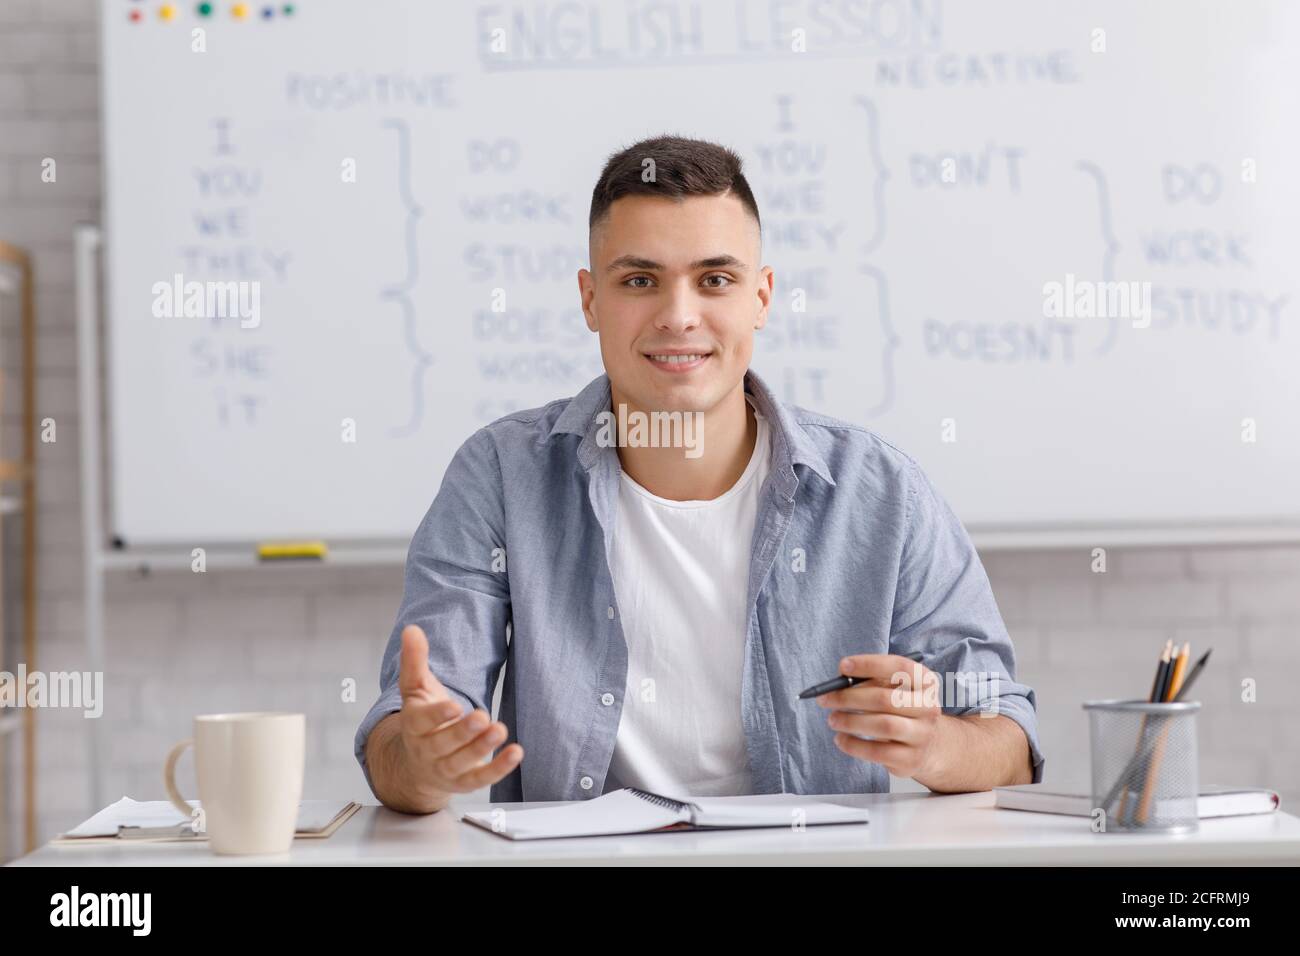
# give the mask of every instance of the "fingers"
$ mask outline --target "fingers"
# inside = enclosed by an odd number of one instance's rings
[[[864,654],[847,656],[841,662],[841,673],[848,676],[869,678],[891,686],[922,686],[924,675],[932,673],[918,662],[904,656],[889,654]]]
[[[404,702],[410,697],[423,697],[430,700],[443,699],[449,696],[428,667],[428,640],[421,628],[415,625],[408,625],[401,633],[401,651],[399,665],[399,688]]]
[[[450,777],[459,777],[507,740],[506,724],[491,719],[485,710],[477,709],[461,717],[459,701],[447,700],[426,704],[411,704],[403,708],[403,733],[406,737],[408,749],[422,761],[437,763],[437,772]]]
[[[514,768],[522,758],[523,752],[521,745],[514,744],[507,748],[513,756],[487,765],[505,769],[500,773],[483,774],[484,760],[506,741],[509,732],[501,721],[493,722],[484,710],[476,709],[463,717],[456,717],[422,733],[407,733],[407,716],[421,719],[421,726],[428,726],[439,719],[438,714],[459,710],[460,704],[455,701],[442,701],[435,704],[417,704],[405,706],[403,730],[408,752],[414,761],[436,779],[438,789],[454,792],[469,792],[485,784],[475,782],[492,776],[488,783],[493,783]]]
[[[938,688],[932,686],[920,691],[902,687],[890,687],[867,683],[828,693],[817,698],[817,704],[828,709],[897,714],[912,717],[923,716],[940,707]]]
[[[867,741],[838,732],[834,738],[837,746],[847,754],[862,760],[883,765],[892,773],[899,772],[895,775],[909,775],[902,771],[914,761],[913,748],[901,743],[881,741]]]
[[[439,771],[449,778],[455,779],[479,767],[484,759],[505,742],[508,735],[505,725],[500,722],[488,722],[484,714],[484,720],[477,732],[473,732],[470,739],[441,756],[439,762]],[[459,729],[459,725],[469,723],[469,717],[436,736],[450,739],[454,731]],[[481,715],[483,711],[476,711],[472,718]],[[438,746],[444,746],[444,742],[440,740]]]
[[[515,742],[504,749],[489,763],[461,776],[455,783],[460,792],[468,792],[492,785],[510,773],[522,760],[523,748]]]
[[[871,713],[861,714],[843,711],[834,711],[828,717],[828,726],[833,729],[842,733],[862,737],[869,737],[882,741],[893,741],[901,743],[914,743],[920,740],[920,722],[914,719],[893,714]]]
[[[437,734],[444,726],[460,717],[463,711],[462,705],[452,698],[429,700],[421,692],[408,696],[404,696],[401,710],[402,734],[409,740],[420,740]]]
[[[489,715],[483,709],[476,709],[464,717],[436,728],[432,732],[425,734],[421,744],[427,757],[434,759],[439,759],[455,753],[478,738],[483,732],[490,729],[493,725]]]

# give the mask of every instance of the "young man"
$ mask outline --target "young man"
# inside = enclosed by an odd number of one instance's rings
[[[864,428],[780,403],[750,367],[754,332],[765,324],[775,285],[772,268],[762,267],[759,213],[736,154],[708,142],[663,136],[639,143],[610,158],[595,188],[589,217],[591,270],[577,275],[586,322],[598,336],[605,372],[574,397],[505,417],[477,431],[460,447],[409,549],[404,599],[380,669],[382,692],[356,734],[356,754],[374,792],[388,807],[421,814],[441,809],[453,795],[491,785],[492,801],[585,799],[622,786],[696,794],[886,792],[890,774],[912,777],[934,791],[967,791],[1042,780],[1033,690],[1014,681],[1014,652],[981,563],[961,524],[912,459]],[[656,443],[634,424],[656,415],[679,423],[677,448]],[[797,700],[797,693],[838,673],[867,679],[814,700]],[[499,722],[489,717],[492,695],[502,663],[506,666]]]

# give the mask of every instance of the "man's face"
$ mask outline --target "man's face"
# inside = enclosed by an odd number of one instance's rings
[[[731,195],[691,196],[682,200],[644,196],[625,196],[611,204],[608,218],[593,232],[590,251],[592,271],[580,270],[579,281],[587,327],[599,333],[602,357],[615,400],[644,411],[709,411],[740,385],[752,355],[754,330],[765,324],[773,286],[772,269],[758,266],[760,251],[759,227],[739,199]]]

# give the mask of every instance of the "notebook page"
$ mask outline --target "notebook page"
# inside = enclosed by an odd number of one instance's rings
[[[463,815],[489,829],[496,825],[500,832],[515,839],[605,835],[651,831],[688,819],[688,811],[677,813],[637,797],[625,788],[590,800],[554,807],[514,810],[503,807],[492,810],[467,813]]]
[[[693,803],[700,809],[693,820],[698,826],[790,826],[797,822],[807,825],[868,822],[868,812],[866,808],[851,807],[814,800],[800,794],[766,794],[726,797],[679,797]]]

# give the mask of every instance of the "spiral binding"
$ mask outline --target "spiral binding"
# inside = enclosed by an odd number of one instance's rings
[[[642,799],[667,809],[678,811],[691,808],[691,803],[676,800],[646,791],[636,788],[626,788],[632,793]]]

